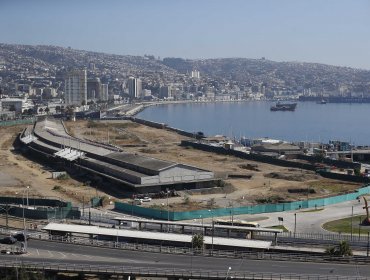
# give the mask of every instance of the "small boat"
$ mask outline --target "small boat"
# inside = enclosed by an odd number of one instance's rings
[[[327,103],[326,100],[322,99],[316,103],[319,104],[326,104]]]
[[[285,103],[277,102],[275,106],[271,106],[270,109],[272,111],[295,111],[297,104],[298,103]]]

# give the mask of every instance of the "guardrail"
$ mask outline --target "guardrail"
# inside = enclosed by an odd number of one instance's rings
[[[233,279],[237,280],[248,279],[270,279],[272,280],[279,279],[320,280],[349,280],[351,279],[364,280],[369,278],[358,276],[352,277],[335,275],[299,274],[258,273],[243,271],[220,270],[212,271],[204,270],[182,269],[174,268],[172,269],[149,267],[117,266],[103,265],[75,264],[65,263],[61,263],[21,261],[0,261],[0,267],[5,268],[22,268],[31,271],[41,271],[39,270],[54,272],[81,273],[118,275],[133,276],[156,277],[165,277],[189,279]]]

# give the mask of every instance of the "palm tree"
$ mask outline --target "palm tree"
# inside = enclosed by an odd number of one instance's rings
[[[347,241],[341,241],[337,246],[331,247],[326,250],[326,253],[332,256],[352,256],[353,254],[353,253]]]

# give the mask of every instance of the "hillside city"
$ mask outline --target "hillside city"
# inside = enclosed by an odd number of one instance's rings
[[[366,102],[370,97],[370,71],[366,70],[312,63],[288,62],[275,62],[264,58],[256,59],[234,58],[193,60],[178,58],[160,58],[152,55],[136,56],[107,54],[52,46],[40,46],[0,44],[0,75],[1,119],[12,119],[35,114],[58,113],[72,106],[75,111],[102,110],[114,104],[162,100],[169,101],[186,100],[209,101],[258,100],[316,99],[325,98],[350,98]],[[78,90],[73,89],[78,82]],[[83,91],[79,97],[79,91]]]

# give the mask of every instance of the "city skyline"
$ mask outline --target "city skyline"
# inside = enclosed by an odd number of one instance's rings
[[[7,43],[38,45],[54,45],[115,54],[138,55],[149,54],[162,57],[178,57],[194,59],[226,57],[266,58],[275,61],[290,61],[313,62],[366,69],[370,69],[370,40],[368,28],[370,20],[367,16],[370,9],[370,1],[293,1],[289,0],[279,1],[208,1],[164,1],[110,1],[109,4],[98,1],[74,1],[53,2],[39,0],[35,1],[3,1],[0,5],[0,22],[3,26],[1,41]]]

